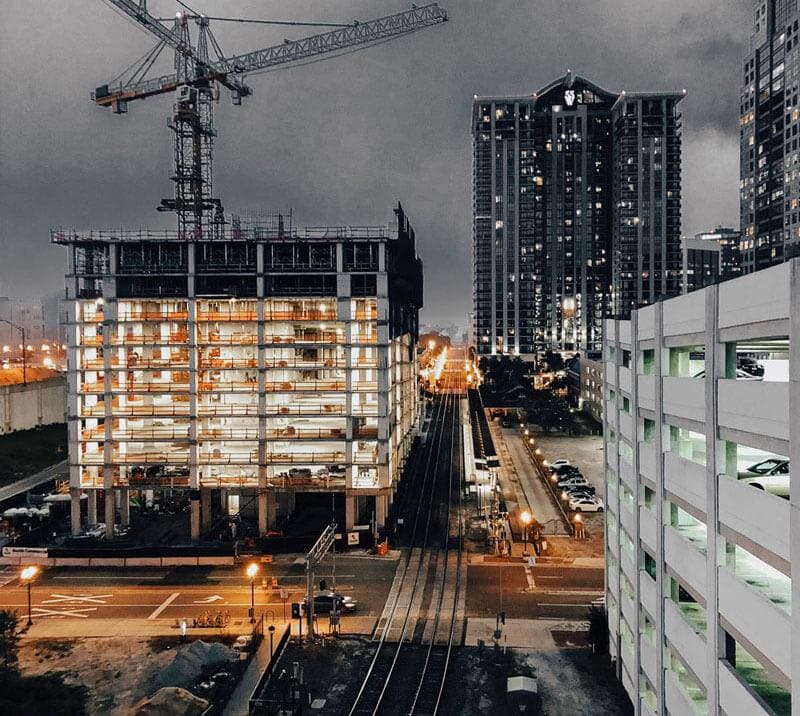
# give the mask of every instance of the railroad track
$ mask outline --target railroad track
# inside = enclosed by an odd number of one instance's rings
[[[460,395],[449,390],[454,384],[445,371],[444,391],[434,409],[434,417],[431,423],[433,434],[419,489],[409,548],[392,588],[393,599],[386,607],[373,635],[377,648],[350,712],[350,716],[383,713],[404,713],[435,714],[440,704],[455,637],[461,580],[462,537],[460,468],[453,474],[454,454],[460,462],[458,406]],[[447,507],[442,548],[435,553],[430,549],[433,535],[431,529],[437,506],[437,495]],[[425,620],[423,616],[426,587],[434,563],[437,567],[428,611],[434,610],[433,619]],[[428,645],[423,650],[410,643],[422,625],[422,643]],[[409,685],[407,672],[410,664],[417,680]],[[458,496],[455,525],[452,518],[454,494]],[[440,476],[446,474],[447,482],[443,491]],[[413,691],[413,702],[402,705]],[[423,653],[424,660],[421,666],[414,668]],[[445,433],[449,432],[449,445],[445,444]],[[455,538],[455,549],[450,548]]]

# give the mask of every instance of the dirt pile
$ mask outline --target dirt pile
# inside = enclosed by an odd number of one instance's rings
[[[199,716],[209,705],[207,701],[192,694],[184,689],[173,687],[165,687],[157,691],[152,697],[141,700],[130,712],[131,716]]]
[[[236,659],[236,653],[221,643],[209,643],[199,640],[178,649],[172,662],[157,676],[156,687],[176,687],[193,685],[205,671],[213,667]]]

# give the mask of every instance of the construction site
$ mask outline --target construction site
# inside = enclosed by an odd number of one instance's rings
[[[72,535],[97,526],[108,541],[129,531],[132,504],[178,514],[172,540],[181,543],[280,535],[291,515],[309,515],[308,535],[333,520],[347,529],[368,523],[376,534],[386,520],[421,415],[415,350],[422,297],[422,261],[417,257],[414,231],[399,202],[388,225],[295,227],[291,212],[265,211],[229,214],[213,192],[214,105],[222,88],[229,89],[235,106],[252,92],[243,75],[366,46],[446,21],[446,13],[434,4],[371,21],[346,24],[300,40],[226,59],[205,15],[179,12],[170,28],[148,12],[146,1],[110,0],[112,4],[158,41],[124,80],[98,87],[91,95],[95,104],[124,115],[133,101],[166,93],[173,98],[174,197],[161,200],[158,210],[176,213],[176,230],[56,230],[50,240],[69,249],[66,281],[69,456]],[[165,48],[174,51],[175,74],[150,78],[146,76]]]

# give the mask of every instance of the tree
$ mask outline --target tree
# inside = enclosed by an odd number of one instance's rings
[[[6,683],[19,677],[18,656],[19,641],[18,626],[18,616],[15,611],[7,610],[0,610],[0,683]]]

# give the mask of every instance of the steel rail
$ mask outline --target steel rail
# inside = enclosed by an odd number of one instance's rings
[[[362,713],[377,714],[382,702],[396,665],[406,634],[414,600],[419,584],[423,562],[422,555],[427,545],[436,491],[431,489],[427,507],[423,500],[419,501],[412,530],[408,552],[403,567],[403,572],[390,614],[385,624],[376,650],[349,714],[353,716]],[[378,674],[376,667],[386,644],[386,639],[397,612],[403,585],[406,581],[417,535],[420,519],[424,509],[427,512],[419,562],[417,566],[411,593],[403,620],[400,637],[387,673],[383,675]],[[420,494],[424,494],[424,488],[429,480],[435,485],[440,460],[445,421],[451,400],[451,395],[445,392],[435,412],[436,422],[431,421],[434,428],[434,434],[431,442],[423,480],[423,488]],[[364,703],[370,681],[379,676],[383,683],[374,707],[368,706]]]
[[[430,683],[432,677],[436,677],[432,708],[425,709],[423,713],[437,714],[442,699],[455,633],[455,627],[461,582],[463,541],[462,498],[460,479],[458,479],[457,491],[458,495],[458,507],[456,515],[458,524],[458,538],[455,571],[456,577],[445,658],[441,668],[441,676],[435,674],[432,656],[436,647],[436,639],[441,621],[441,613],[445,595],[447,591],[447,575],[450,562],[450,530],[452,515],[448,509],[448,518],[444,566],[441,587],[438,597],[432,633],[428,646],[422,672],[419,678],[419,682],[409,714],[419,713],[429,695],[423,693],[427,682]],[[458,449],[460,434],[459,411],[456,406],[453,424],[451,443],[451,466],[453,453],[457,454],[459,467],[462,460],[462,451]],[[448,506],[453,504],[453,476],[451,472],[448,491]],[[456,393],[456,402],[462,393]],[[456,470],[456,477],[460,475],[462,471]]]

